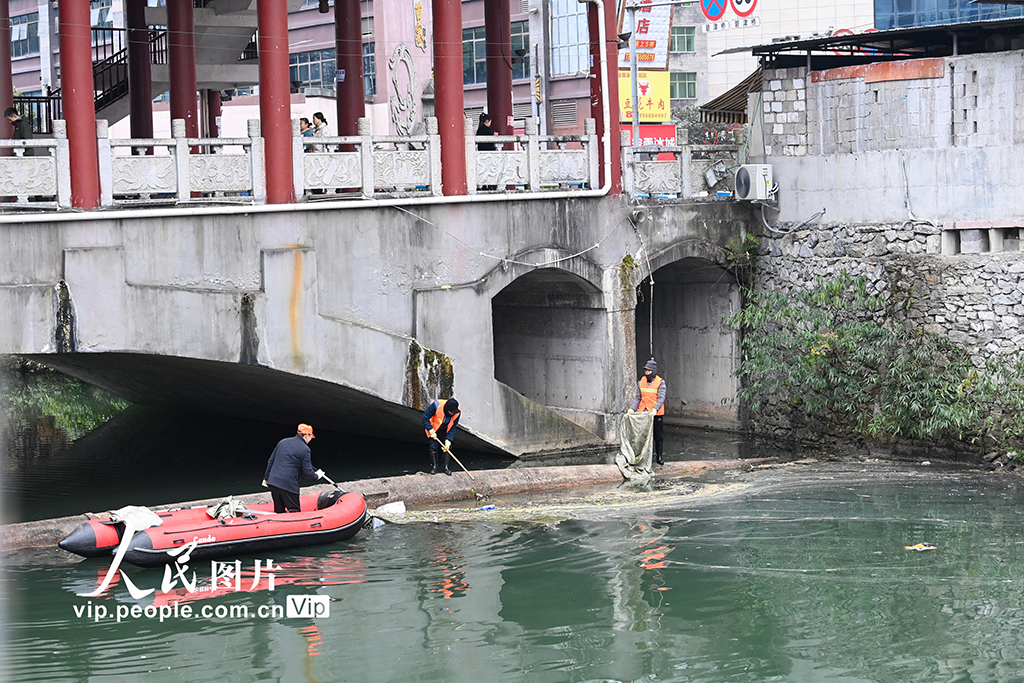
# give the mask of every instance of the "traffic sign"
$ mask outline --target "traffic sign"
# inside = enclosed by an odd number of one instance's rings
[[[757,4],[757,0],[730,0],[734,12],[740,17],[747,17],[753,12]]]
[[[713,22],[718,20],[724,15],[726,8],[727,0],[701,0],[701,11],[708,20]]]

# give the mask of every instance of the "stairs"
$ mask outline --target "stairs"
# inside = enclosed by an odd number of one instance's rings
[[[198,90],[225,90],[258,83],[258,67],[255,50],[257,20],[255,0],[194,0],[194,29]],[[94,56],[93,72],[97,115],[112,124],[129,115],[128,84],[128,54],[125,29],[93,28]],[[166,7],[147,7],[146,18],[150,28],[150,55],[152,67],[152,96],[156,97],[170,88]],[[60,88],[45,96],[16,96],[13,103],[33,124],[33,130],[38,135],[47,136],[52,134],[51,120],[62,118]],[[304,0],[287,0],[289,11],[299,10]]]

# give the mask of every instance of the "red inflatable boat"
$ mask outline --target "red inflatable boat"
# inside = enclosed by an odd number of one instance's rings
[[[345,540],[355,535],[364,524],[367,504],[359,493],[327,492],[302,496],[300,500],[301,512],[274,514],[272,502],[247,505],[245,515],[223,519],[213,519],[207,513],[208,507],[186,508],[155,513],[163,520],[162,525],[136,532],[130,542],[123,560],[145,568],[174,562],[174,556],[167,554],[195,541],[197,545],[190,553],[191,560],[199,561]],[[110,556],[117,548],[124,534],[125,524],[107,519],[84,522],[57,545],[63,549],[87,557]]]

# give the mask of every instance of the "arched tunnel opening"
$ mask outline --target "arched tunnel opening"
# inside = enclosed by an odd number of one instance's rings
[[[601,289],[573,273],[553,268],[546,268],[533,271],[516,279],[493,297],[491,302],[495,379],[596,434],[599,430],[605,392],[605,360],[607,340],[607,318]]]
[[[702,258],[682,258],[653,271],[654,288],[652,294],[651,277],[647,278],[639,285],[636,312],[636,356],[637,378],[641,375],[644,364],[653,355],[658,364],[658,372],[666,381],[665,421],[673,424],[733,428],[739,425],[737,405],[733,400],[739,387],[739,379],[735,374],[739,361],[739,332],[726,324],[723,319],[739,310],[741,303],[740,289],[734,276],[724,268]]]

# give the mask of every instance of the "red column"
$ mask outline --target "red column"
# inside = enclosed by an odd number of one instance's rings
[[[606,181],[605,174],[605,150],[603,141],[605,135],[611,136],[610,152],[611,160],[611,194],[621,194],[621,172],[619,134],[618,55],[617,38],[617,3],[612,0],[605,0],[604,5],[606,30],[608,74],[608,93],[602,93],[601,58],[598,24],[599,19],[598,4],[589,4],[588,17],[592,63],[590,84],[591,102],[591,117],[595,119],[599,144],[600,178],[603,186]],[[605,130],[602,99],[608,97],[610,113],[610,130]]]
[[[9,14],[9,0],[0,0],[0,113],[13,105],[12,65],[11,60],[11,36]],[[0,139],[11,139],[14,131],[11,125],[0,125]]]
[[[293,185],[288,36],[287,4],[281,0],[258,0],[258,43],[261,133],[264,139],[267,203],[290,203],[295,201]]]
[[[432,0],[435,98],[435,108],[441,141],[442,191],[444,195],[465,195],[467,191],[465,145],[465,123],[462,65],[462,13],[461,0]]]
[[[72,205],[79,208],[95,208],[99,206],[99,183],[93,72],[89,4],[80,0],[59,0],[58,5],[60,16],[59,30],[61,71],[61,93],[63,114],[67,123],[67,132],[69,143]]]
[[[206,97],[207,125],[208,137],[215,138],[221,137],[218,120],[221,116],[222,110],[222,98],[221,91],[217,90],[206,90]]]
[[[335,0],[334,10],[336,47],[336,62],[337,74],[336,79],[338,136],[357,136],[357,120],[365,115],[365,96],[362,75],[362,42],[360,0]],[[343,72],[344,80],[340,79]]]
[[[149,30],[145,18],[146,0],[125,0],[125,16],[127,28],[128,69],[130,113],[130,133],[132,138],[153,138],[152,84]]]
[[[488,113],[491,117],[494,130],[500,135],[513,135],[513,127],[507,122],[513,113],[512,100],[512,80],[511,19],[510,0],[484,0]]]
[[[199,122],[197,102],[197,82],[194,40],[193,0],[167,0],[170,86],[170,109],[171,119],[184,119],[187,137],[199,137]]]

